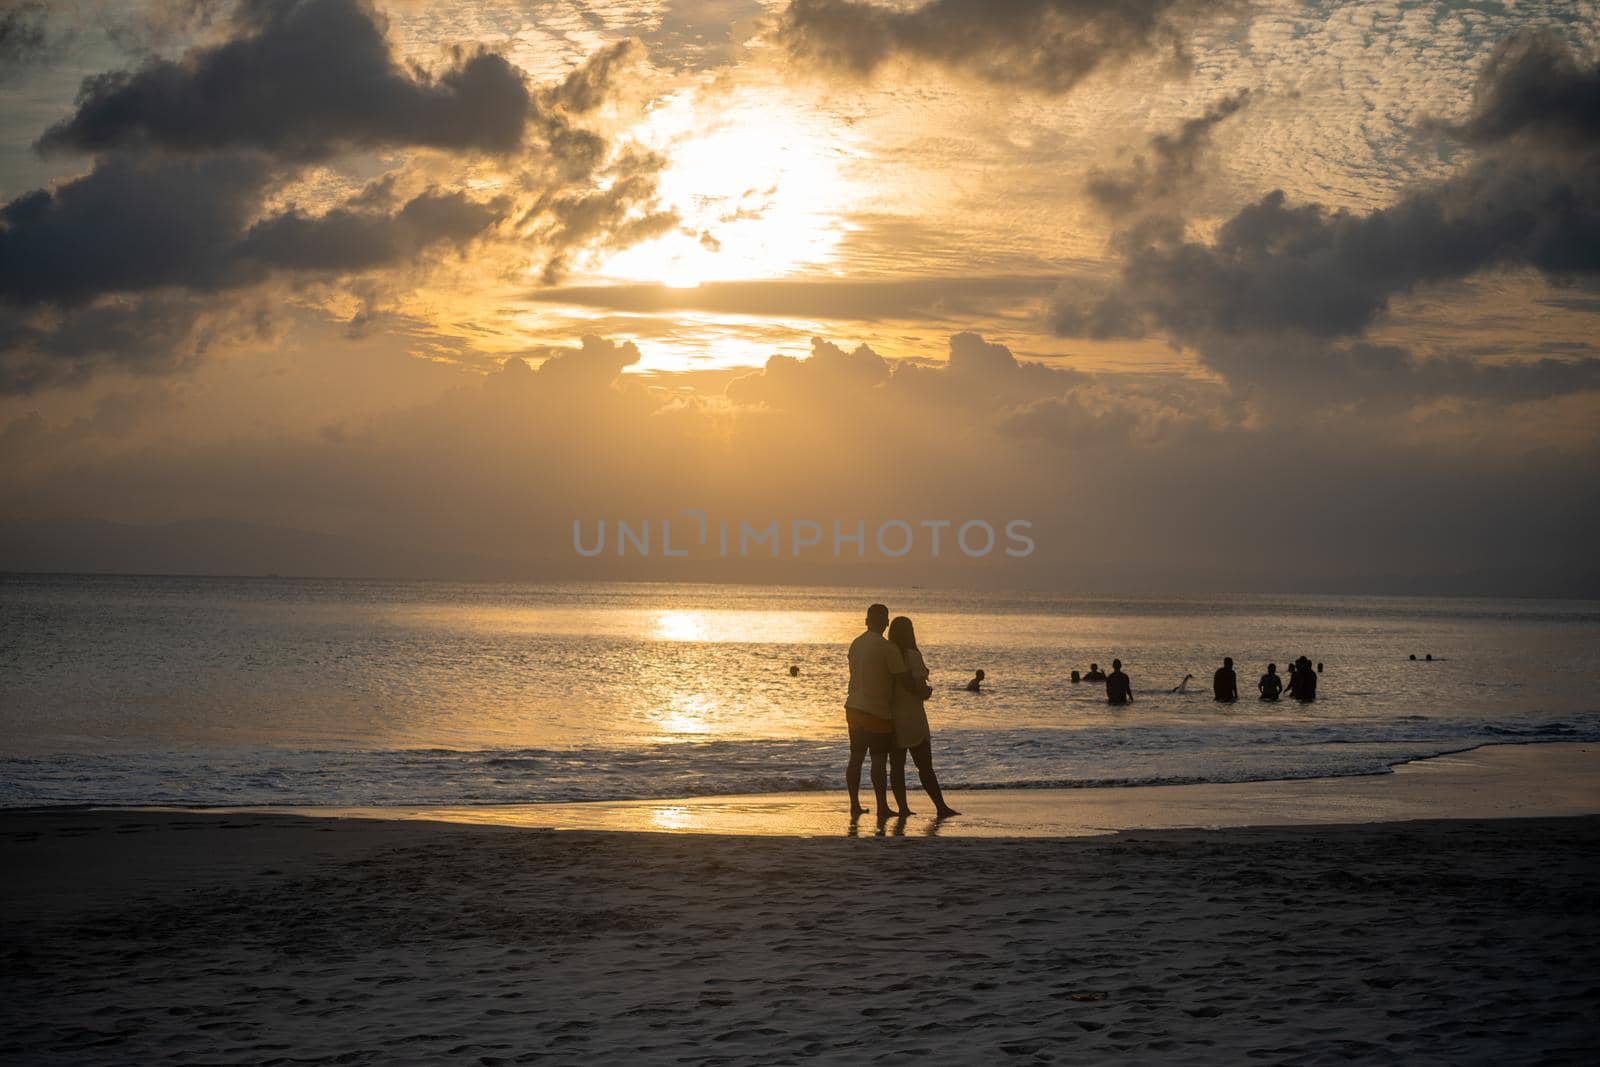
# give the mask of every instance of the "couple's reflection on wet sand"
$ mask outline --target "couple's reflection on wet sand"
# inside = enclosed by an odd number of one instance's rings
[[[870,820],[873,826],[872,837],[895,837],[916,836],[933,837],[938,836],[943,820],[939,818],[924,818],[913,833],[908,833],[908,824],[911,820],[911,815],[896,815],[881,819],[875,818]],[[859,838],[865,835],[861,826],[863,819],[860,813],[850,816],[844,836],[851,838]]]

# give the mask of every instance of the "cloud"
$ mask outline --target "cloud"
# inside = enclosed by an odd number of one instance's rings
[[[1090,175],[1086,191],[1100,209],[1113,216],[1122,216],[1180,196],[1195,177],[1200,159],[1209,146],[1211,133],[1217,125],[1238,112],[1249,102],[1250,90],[1244,89],[1218,100],[1202,115],[1182,123],[1175,133],[1159,133],[1150,138],[1148,157],[1140,155],[1127,167],[1119,171],[1097,170]]]
[[[1277,190],[1238,211],[1208,240],[1192,240],[1176,216],[1137,216],[1115,239],[1124,258],[1119,283],[1089,303],[1064,292],[1053,310],[1057,333],[1115,337],[1158,331],[1198,352],[1204,362],[1238,384],[1314,383],[1343,398],[1359,389],[1520,396],[1543,394],[1548,389],[1593,388],[1592,366],[1479,367],[1460,358],[1424,359],[1394,346],[1363,341],[1394,299],[1423,285],[1456,281],[1496,268],[1534,268],[1555,284],[1600,273],[1600,129],[1562,110],[1588,72],[1561,44],[1545,38],[1502,46],[1484,70],[1471,116],[1460,126],[1477,140],[1479,152],[1460,172],[1442,181],[1410,189],[1393,205],[1365,213],[1292,202]],[[1149,190],[1136,183],[1117,186],[1107,200],[1118,208],[1138,201]],[[1531,100],[1550,105],[1550,112],[1528,105]]]
[[[585,335],[580,340],[580,347],[576,349],[557,348],[545,350],[545,358],[536,370],[530,372],[528,378],[537,388],[568,391],[608,387],[615,383],[626,367],[637,364],[642,356],[633,342],[615,342],[593,335]],[[507,361],[506,369],[517,375],[516,368],[528,366],[519,359]]]
[[[1531,133],[1538,140],[1571,141],[1592,146],[1600,141],[1600,61],[1585,63],[1556,37],[1548,33],[1515,34],[1499,42],[1481,72],[1475,89],[1472,113],[1464,122],[1442,126],[1473,144],[1493,144]]]
[[[221,156],[196,160],[166,159],[151,161],[120,154],[101,161],[90,173],[54,188],[27,193],[0,208],[0,299],[14,303],[81,303],[103,293],[185,285],[206,290],[228,286],[236,265],[229,249],[241,236],[265,188],[273,181],[275,170],[260,156]]]
[[[858,406],[865,398],[871,404],[878,400],[869,394],[890,379],[890,363],[863,343],[850,352],[829,341],[814,336],[809,357],[803,360],[783,355],[772,355],[760,371],[734,379],[727,386],[726,395],[736,402],[768,405],[780,409],[800,409],[831,405],[840,399]]]
[[[260,304],[204,298],[177,292],[167,291],[109,298],[69,309],[0,307],[0,395],[30,394],[51,387],[84,384],[96,371],[113,368],[140,374],[165,374],[193,366],[214,344],[270,341],[274,330],[271,314]]]
[[[47,9],[42,0],[21,0],[21,2],[9,2],[0,8],[0,81],[4,79],[17,69],[40,61],[48,48],[48,35],[46,27]]]
[[[248,406],[186,383],[186,407],[109,413],[106,434],[66,433],[71,417],[16,415],[0,435],[11,461],[0,504],[10,514],[79,514],[158,523],[193,517],[282,522],[385,544],[398,541],[512,561],[527,576],[573,575],[572,520],[675,518],[684,507],[704,508],[713,520],[867,519],[1028,518],[1039,552],[997,578],[1059,588],[1080,583],[1193,588],[1259,588],[1382,573],[1449,573],[1537,555],[1538,567],[1587,566],[1597,510],[1592,436],[1545,446],[1543,425],[1556,418],[1592,422],[1592,411],[1566,401],[1521,412],[1439,404],[1423,418],[1361,409],[1329,419],[1296,407],[1275,417],[1214,383],[1073,374],[1030,363],[977,335],[955,336],[947,359],[883,360],[868,349],[818,339],[805,359],[775,359],[720,401],[687,402],[680,392],[618,373],[640,355],[630,343],[599,338],[532,352],[475,381],[433,366],[431,382],[454,382],[360,417],[351,413],[385,384],[369,373],[324,378],[330,362],[316,345],[251,359],[291,377],[290,388],[263,389],[260,374],[227,377],[228,389],[251,394]],[[736,560],[712,562],[697,578],[797,579],[816,572],[754,552],[745,573]],[[611,551],[585,574],[663,578],[675,561],[621,561]],[[903,572],[912,583],[931,580],[925,559]],[[961,557],[951,579],[983,580]],[[213,390],[225,381],[213,368],[202,373]]]
[[[803,360],[775,354],[760,371],[730,381],[725,394],[735,402],[758,404],[778,410],[823,412],[887,406],[909,412],[920,406],[950,406],[985,413],[1055,394],[1085,380],[1078,372],[1017,359],[1008,348],[967,330],[950,336],[944,361],[886,360],[864,343],[849,351],[821,338],[812,338],[810,356]]]
[[[664,161],[654,154],[628,153],[607,171],[607,182],[598,188],[558,189],[542,194],[519,218],[518,229],[546,250],[546,262],[540,278],[547,285],[556,284],[568,269],[570,256],[579,248],[606,250],[622,248],[671,231],[679,222],[679,216],[672,210],[660,208],[657,202],[657,178]]]
[[[362,206],[342,206],[315,217],[292,210],[252,222],[263,194],[280,173],[262,156],[229,154],[195,159],[147,158],[117,154],[104,159],[89,174],[50,190],[25,194],[0,210],[0,300],[23,305],[50,303],[72,306],[106,294],[138,292],[173,286],[204,292],[256,284],[278,269],[336,275],[404,262],[435,243],[464,244],[496,221],[505,205],[478,203],[459,193],[424,192],[391,213]]]
[[[1409,408],[1420,400],[1448,397],[1472,398],[1506,405],[1600,389],[1600,358],[1580,358],[1489,362],[1452,353],[1424,357],[1404,346],[1363,340],[1333,341],[1314,337],[1277,334],[1202,339],[1199,350],[1207,365],[1234,383],[1299,394],[1307,405],[1338,405],[1360,403],[1373,412]]]
[[[560,287],[537,290],[527,295],[529,300],[635,313],[698,311],[740,315],[864,321],[906,320],[948,321],[1046,296],[1056,287],[1054,278],[1024,275],[997,275],[970,277],[923,277],[853,280],[770,280],[707,282],[693,288],[676,288],[653,284]]]
[[[43,151],[95,151],[146,145],[182,151],[249,148],[289,159],[319,159],[344,149],[419,145],[449,150],[507,153],[520,147],[533,100],[521,72],[502,57],[481,50],[457,53],[452,64],[434,75],[400,65],[388,44],[384,20],[366,0],[242,0],[232,16],[236,36],[213,46],[199,48],[177,61],[154,59],[136,71],[103,73],[85,80],[75,114],[47,130],[37,143]]]
[[[410,261],[437,244],[463,245],[479,236],[503,216],[507,201],[477,202],[462,193],[428,190],[413,198],[392,214],[366,209],[342,207],[314,216],[292,211],[254,223],[235,248],[241,260],[269,269],[339,274],[373,269]]]
[[[555,86],[540,93],[539,98],[547,108],[558,109],[574,115],[585,114],[596,109],[613,97],[619,85],[629,73],[636,71],[644,61],[644,49],[636,39],[627,38],[596,51]]]
[[[1132,447],[1145,450],[1194,445],[1238,428],[1238,417],[1230,420],[1211,403],[1196,403],[1193,395],[1182,399],[1143,392],[1136,388],[1093,382],[1071,388],[1062,393],[1022,404],[1002,418],[1004,431],[1057,448],[1086,453],[1113,453]]]
[[[261,198],[282,176],[272,162],[256,154],[222,154],[190,159],[117,154],[102,159],[88,175],[20,197],[0,209],[0,393],[31,391],[48,385],[81,382],[91,369],[114,365],[148,372],[186,367],[218,336],[256,336],[232,330],[197,341],[197,324],[233,314],[232,303],[219,295],[259,285],[275,277],[330,279],[413,263],[434,248],[459,248],[485,234],[508,210],[504,199],[479,203],[458,192],[427,189],[396,207],[386,208],[365,194],[316,216],[293,209],[257,218]]]
[[[543,254],[553,275],[579,247],[616,248],[671,228],[677,217],[654,206],[659,157],[626,152],[616,159],[606,138],[577,124],[616,92],[641,54],[635,41],[607,45],[553,86],[531,91],[521,71],[489,53],[458,54],[450,68],[434,76],[400,63],[385,38],[384,19],[359,0],[245,0],[232,11],[227,38],[173,61],[154,58],[136,71],[105,74],[85,82],[76,113],[40,138],[41,147],[95,152],[89,172],[17,197],[0,209],[0,382],[8,392],[81,381],[89,369],[116,365],[147,370],[188,367],[198,350],[188,339],[200,313],[191,298],[212,294],[224,313],[235,294],[276,281],[347,284],[357,305],[346,331],[355,338],[399,320],[387,310],[401,294],[396,272],[441,264],[444,251],[508,241],[487,270]],[[412,158],[385,159],[393,169],[355,195],[309,207],[280,204],[306,178],[326,188],[346,178],[327,157],[348,149],[422,147],[518,154],[494,161],[509,172],[497,196],[436,187],[411,175],[429,172]],[[105,343],[136,317],[146,330],[121,359]],[[157,358],[153,345],[172,343],[168,358]]]
[[[996,85],[1017,86],[1053,94],[1066,93],[1095,70],[1144,54],[1166,53],[1177,66],[1188,63],[1183,40],[1189,23],[1235,6],[1215,0],[936,0],[911,8],[886,6],[864,0],[792,0],[777,24],[777,40],[798,60],[860,77],[868,77],[894,59],[903,58],[944,67]]]

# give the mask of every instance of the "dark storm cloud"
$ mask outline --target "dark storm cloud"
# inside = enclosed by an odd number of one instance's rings
[[[1142,54],[1166,52],[1177,62],[1186,62],[1183,41],[1186,22],[1238,6],[1218,0],[936,0],[911,9],[893,8],[862,0],[793,0],[778,22],[777,39],[795,58],[865,78],[892,59],[903,57],[946,67],[994,84],[1022,86],[1049,93],[1065,93],[1098,68]]]
[[[501,217],[505,203],[477,203],[461,193],[428,191],[416,196],[393,214],[340,207],[316,217],[291,211],[253,225],[234,250],[241,261],[269,268],[318,273],[347,273],[392,265],[413,259],[437,243],[463,244],[482,233]]]
[[[756,316],[800,317],[856,321],[880,321],[892,319],[947,320],[1008,306],[1046,295],[1056,286],[1053,279],[1022,275],[910,278],[886,280],[795,280],[708,282],[691,289],[652,285],[578,286],[540,290],[528,295],[531,300],[637,313],[659,313],[671,311],[699,311]]]
[[[401,145],[506,153],[520,146],[533,102],[521,72],[502,57],[481,51],[459,53],[451,66],[435,75],[400,65],[387,42],[384,19],[365,0],[244,0],[234,12],[235,36],[217,45],[197,49],[178,61],[153,60],[134,72],[109,72],[85,80],[75,114],[46,131],[38,143],[41,150],[97,150],[150,144],[180,151],[235,148],[260,149],[284,158],[315,159],[343,149]]]
[[[103,159],[90,173],[49,190],[33,191],[0,208],[0,300],[15,303],[82,303],[104,293],[181,286],[209,289],[230,285],[235,258],[231,251],[275,172],[269,162],[258,156],[224,156],[195,160],[149,161],[122,154]]]
[[[1365,215],[1316,204],[1294,205],[1278,190],[1236,213],[1209,243],[1152,240],[1130,250],[1123,281],[1137,307],[1180,338],[1200,332],[1299,329],[1321,337],[1361,333],[1387,306],[1390,299],[1425,283],[1457,280],[1497,266],[1531,266],[1553,278],[1600,271],[1600,155],[1591,149],[1578,156],[1533,164],[1510,155],[1482,160],[1454,179],[1404,196],[1397,204]]]
[[[1553,34],[1520,34],[1499,42],[1476,83],[1473,113],[1465,122],[1447,127],[1470,142],[1482,144],[1507,140],[1530,131],[1538,138],[1564,140],[1593,145],[1600,140],[1600,61],[1584,63]]]
[[[503,201],[479,203],[459,193],[428,190],[395,207],[367,194],[317,216],[292,210],[257,219],[260,197],[280,176],[274,164],[260,155],[223,154],[194,159],[140,158],[117,153],[101,159],[92,172],[53,189],[25,194],[0,209],[0,392],[12,393],[80,381],[94,368],[113,365],[142,371],[175,370],[205,352],[210,338],[197,332],[197,323],[235,317],[234,299],[221,297],[278,276],[326,279],[410,263],[433,247],[464,246],[498,221],[507,209]],[[232,330],[227,336],[257,336],[259,332]]]
[[[1344,396],[1361,382],[1420,392],[1539,395],[1548,389],[1593,387],[1592,368],[1537,364],[1518,370],[1420,358],[1387,346],[1341,343],[1339,339],[1361,337],[1387,309],[1391,300],[1424,284],[1456,281],[1493,268],[1532,267],[1557,284],[1600,273],[1600,128],[1587,125],[1561,103],[1576,98],[1585,67],[1554,40],[1503,46],[1484,72],[1471,117],[1462,126],[1481,144],[1477,157],[1446,181],[1410,190],[1391,206],[1365,214],[1291,202],[1278,190],[1235,213],[1210,241],[1190,241],[1176,218],[1140,218],[1116,238],[1125,259],[1119,284],[1112,292],[1086,304],[1063,296],[1053,312],[1057,333],[1136,336],[1155,329],[1197,350],[1203,360],[1235,382],[1320,381]],[[1550,103],[1551,113],[1529,105],[1529,100]]]
[[[424,192],[393,212],[343,206],[313,217],[292,211],[252,222],[262,193],[277,176],[272,164],[259,155],[223,155],[195,159],[145,159],[118,154],[102,160],[93,171],[54,190],[26,193],[0,210],[0,301],[18,305],[50,303],[72,307],[105,295],[175,287],[211,292],[257,283],[276,270],[336,275],[400,263],[438,242],[463,244],[497,220],[505,205],[477,203],[458,193]]]

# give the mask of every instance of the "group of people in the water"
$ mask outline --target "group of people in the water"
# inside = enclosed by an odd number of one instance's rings
[[[1260,701],[1274,702],[1286,697],[1305,702],[1315,701],[1319,676],[1323,669],[1323,663],[1313,664],[1305,655],[1288,661],[1286,677],[1279,675],[1276,663],[1269,663],[1257,684]],[[1102,671],[1097,663],[1092,662],[1085,673],[1074,668],[1070,673],[1071,683],[1098,682],[1105,684],[1108,703],[1119,706],[1133,703],[1133,692],[1130,679],[1123,669],[1121,659],[1113,659],[1110,673]],[[1213,675],[1213,694],[1217,702],[1230,703],[1239,700],[1237,676],[1232,657],[1225,657],[1222,665]],[[965,687],[969,692],[980,692],[986,674],[980,669]],[[1176,694],[1188,693],[1188,684],[1195,679],[1192,674],[1185,674],[1182,680],[1168,692]]]
[[[1288,682],[1277,673],[1276,663],[1269,663],[1257,686],[1260,701],[1275,702],[1285,696],[1304,702],[1314,701],[1323,664],[1319,662],[1314,667],[1307,657],[1301,656],[1288,663]],[[1223,664],[1214,674],[1213,683],[1214,699],[1219,702],[1232,702],[1239,699],[1237,680],[1231,657],[1225,657]]]

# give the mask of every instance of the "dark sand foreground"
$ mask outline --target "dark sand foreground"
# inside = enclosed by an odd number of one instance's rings
[[[0,1061],[32,1063],[267,1062],[976,1062],[1193,1062],[1592,1063],[1600,1046],[1600,819],[1590,817],[1253,829],[1140,831],[1083,839],[797,839],[575,831],[258,815],[9,812],[0,816],[5,992]]]

